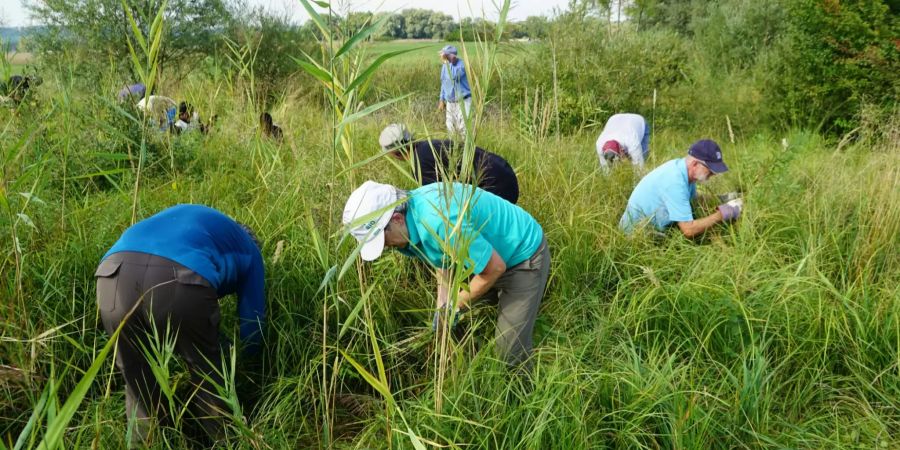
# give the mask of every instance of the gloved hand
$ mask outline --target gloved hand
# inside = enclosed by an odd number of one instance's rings
[[[719,212],[722,214],[724,221],[732,221],[737,219],[741,215],[742,209],[742,203],[741,199],[735,199],[719,206],[718,207]]]
[[[453,330],[457,326],[464,316],[468,308],[461,309],[456,307],[452,314],[452,319],[450,323],[450,329]],[[433,319],[432,328],[435,332],[441,327],[443,323],[442,321],[446,308],[440,308],[436,310]]]

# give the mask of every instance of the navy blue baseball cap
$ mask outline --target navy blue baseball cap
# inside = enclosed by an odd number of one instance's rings
[[[721,149],[717,143],[712,140],[704,139],[696,142],[691,146],[688,152],[689,155],[701,161],[715,174],[720,174],[728,171],[728,168],[723,161]]]

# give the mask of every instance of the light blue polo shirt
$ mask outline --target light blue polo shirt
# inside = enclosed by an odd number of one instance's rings
[[[625,211],[620,221],[620,228],[627,232],[631,232],[636,225],[646,220],[653,224],[658,230],[662,230],[674,222],[693,221],[693,215],[690,201],[696,196],[696,183],[689,183],[685,157],[666,162],[649,173],[638,183],[630,197]]]
[[[410,244],[398,250],[403,253],[426,261],[436,268],[447,268],[452,262],[448,254],[459,242],[462,248],[460,256],[465,261],[464,265],[478,275],[484,269],[495,249],[509,268],[527,260],[537,251],[543,239],[543,230],[536,220],[522,208],[484,190],[466,184],[450,183],[451,195],[445,196],[446,183],[438,182],[410,191],[406,219]],[[460,228],[456,229],[458,219],[463,214]]]

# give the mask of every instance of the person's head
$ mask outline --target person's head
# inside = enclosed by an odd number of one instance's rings
[[[260,116],[260,125],[264,128],[269,129],[271,128],[273,124],[273,120],[271,115],[267,112],[263,112]]]
[[[723,161],[721,149],[715,141],[704,139],[696,142],[690,147],[686,160],[689,182],[704,182],[714,175],[720,174],[728,171],[728,168]]]
[[[608,140],[603,144],[602,149],[602,154],[604,158],[608,161],[612,161],[617,159],[622,158],[624,153],[619,142],[615,140]]]
[[[393,123],[384,128],[379,137],[379,143],[383,152],[389,152],[391,156],[400,159],[406,159],[409,155],[408,146],[412,141],[413,137],[404,124],[397,123]]]
[[[458,52],[456,47],[452,45],[447,45],[440,50],[439,53],[441,59],[448,62],[453,63],[456,61]]]
[[[409,241],[406,223],[406,193],[390,185],[378,183],[370,180],[364,183],[353,192],[348,199],[344,209],[342,221],[344,225],[358,242],[362,244],[360,255],[364,261],[372,261],[376,259],[382,254],[385,247],[402,247],[407,245]]]
[[[183,100],[179,105],[179,109],[178,118],[183,121],[189,123],[191,120],[191,114],[193,107],[189,105]]]
[[[27,90],[28,84],[28,78],[18,75],[12,75],[9,79],[7,85],[10,90],[21,88],[26,88]]]

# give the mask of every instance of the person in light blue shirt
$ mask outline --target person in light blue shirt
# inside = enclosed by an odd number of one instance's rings
[[[220,311],[218,298],[237,293],[240,337],[245,344],[244,355],[253,357],[259,352],[265,316],[264,287],[264,267],[258,241],[250,229],[216,210],[205,206],[182,204],[164,210],[131,226],[105,254],[95,274],[97,281],[97,300],[102,321],[107,332],[112,335],[118,327],[123,326],[117,342],[116,364],[126,381],[126,408],[128,416],[137,420],[133,445],[146,438],[149,431],[149,418],[154,417],[162,423],[170,423],[156,376],[145,356],[145,350],[154,346],[154,335],[174,340],[174,352],[182,357],[191,372],[196,394],[190,405],[194,418],[213,440],[225,437],[222,413],[228,408],[215,393],[215,383],[223,384],[223,353],[219,333]]]
[[[723,173],[728,170],[722,159],[721,149],[713,140],[700,140],[691,146],[686,157],[670,160],[649,173],[640,181],[631,194],[625,211],[620,220],[620,228],[629,233],[642,224],[649,224],[660,232],[675,222],[686,237],[693,238],[719,222],[735,220],[741,215],[742,202],[731,202],[720,205],[715,213],[700,219],[694,219],[691,202],[696,196],[696,183],[703,183],[714,175]]]
[[[467,77],[465,65],[463,61],[457,57],[457,48],[451,45],[447,45],[438,52],[442,61],[441,74],[441,84],[439,110],[445,111],[446,125],[450,136],[459,135],[464,138],[466,133],[466,119],[471,113],[471,91]]]
[[[549,275],[550,255],[544,232],[536,220],[522,208],[484,190],[467,184],[444,182],[430,184],[407,193],[389,185],[368,181],[352,193],[344,209],[343,222],[361,244],[360,255],[365,261],[372,261],[381,255],[385,247],[395,248],[405,255],[421,259],[437,269],[438,284],[437,309],[433,325],[434,329],[453,328],[472,301],[482,297],[496,298],[499,304],[497,335],[498,349],[511,367],[526,362],[531,353],[533,328]],[[460,290],[452,303],[449,288],[453,275],[469,277],[468,290]]]

